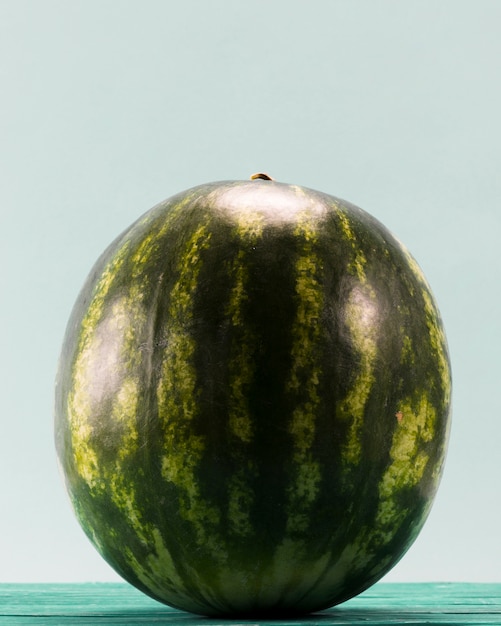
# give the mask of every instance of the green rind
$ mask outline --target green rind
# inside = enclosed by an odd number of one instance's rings
[[[121,235],[100,258],[76,302],[64,341],[56,390],[56,443],[77,517],[96,547],[122,576],[155,598],[187,610],[209,614],[316,610],[347,599],[384,575],[411,545],[426,518],[441,475],[449,429],[450,365],[442,323],[431,292],[416,262],[382,225],[360,209],[324,194],[265,180],[204,185],[156,206]]]

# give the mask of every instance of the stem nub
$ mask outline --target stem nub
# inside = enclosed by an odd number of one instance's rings
[[[259,173],[252,174],[250,178],[252,180],[260,179],[264,180],[273,181],[274,179],[266,173],[258,172]]]

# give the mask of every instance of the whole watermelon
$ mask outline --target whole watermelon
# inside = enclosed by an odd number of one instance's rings
[[[58,454],[76,516],[97,550],[122,577],[154,598],[178,608],[206,615],[300,614],[326,608],[354,596],[382,577],[410,547],[426,519],[441,476],[448,436],[451,383],[448,351],[440,316],[427,283],[415,260],[381,223],[361,209],[327,194],[261,177],[249,180],[203,184],[166,200],[142,216],[107,248],[95,265],[75,304],[65,336],[57,379],[55,433]]]

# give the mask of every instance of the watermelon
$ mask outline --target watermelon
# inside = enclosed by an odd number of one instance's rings
[[[258,175],[247,181],[225,181],[200,185],[162,202],[139,218],[104,251],[92,270],[76,302],[66,330],[56,382],[55,437],[58,456],[72,505],[82,528],[102,556],[125,580],[160,602],[198,614],[226,616],[304,614],[338,604],[363,591],[390,570],[412,544],[427,518],[442,472],[448,439],[451,390],[450,360],[441,317],[425,277],[411,254],[377,219],[349,203],[317,191]]]

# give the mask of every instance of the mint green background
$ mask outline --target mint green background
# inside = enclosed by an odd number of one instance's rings
[[[85,276],[101,251],[122,229],[157,202],[188,187],[213,180],[246,178],[255,171],[267,171],[279,180],[313,187],[354,202],[379,218],[408,246],[425,271],[441,308],[448,335],[454,372],[454,422],[446,473],[429,520],[416,544],[386,580],[501,580],[500,415],[500,355],[501,115],[501,2],[449,0],[234,1],[0,0],[0,410],[0,581],[46,581],[113,580],[117,578],[94,551],[73,519],[57,470],[52,438],[52,389],[58,354],[67,318]]]

